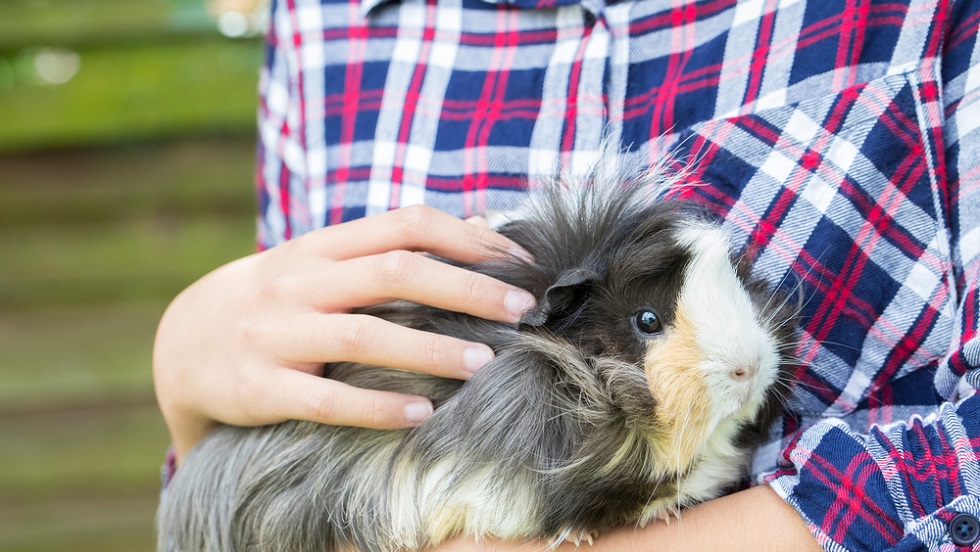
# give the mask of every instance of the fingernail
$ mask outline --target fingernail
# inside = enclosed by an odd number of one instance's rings
[[[513,317],[515,321],[520,319],[524,314],[534,306],[536,302],[534,297],[529,293],[525,291],[509,291],[505,297],[505,307]]]
[[[485,228],[489,228],[489,224],[486,218],[478,215],[465,219],[468,223]]]
[[[471,374],[475,373],[479,369],[493,359],[494,355],[493,351],[487,347],[473,347],[467,348],[464,352],[464,369]]]
[[[415,402],[406,405],[404,411],[405,417],[408,422],[416,425],[421,423],[427,419],[432,414],[433,410],[431,403],[425,402]]]

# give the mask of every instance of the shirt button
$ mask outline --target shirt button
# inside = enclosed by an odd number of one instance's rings
[[[970,546],[980,540],[980,521],[975,516],[966,513],[962,513],[955,516],[949,524],[949,534],[954,544],[962,546]]]

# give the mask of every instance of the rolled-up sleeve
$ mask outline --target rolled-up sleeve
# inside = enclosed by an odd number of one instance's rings
[[[950,7],[942,63],[944,121],[941,135],[945,157],[945,194],[939,198],[946,203],[950,269],[946,275],[955,294],[948,303],[955,310],[949,352],[937,362],[932,383],[939,405],[933,412],[883,424],[872,425],[867,433],[855,432],[842,418],[826,418],[799,430],[781,456],[779,469],[765,478],[771,487],[800,513],[822,546],[830,551],[980,550],[980,394],[980,297],[980,57],[980,43],[977,39],[980,2],[962,1]]]

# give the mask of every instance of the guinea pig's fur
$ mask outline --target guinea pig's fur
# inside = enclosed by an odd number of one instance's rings
[[[779,411],[790,373],[787,358],[795,343],[795,309],[785,297],[749,275],[749,268],[731,251],[727,232],[677,202],[650,200],[650,177],[612,182],[584,181],[546,185],[525,215],[500,230],[531,253],[533,261],[515,259],[470,267],[533,292],[540,303],[515,326],[401,301],[363,310],[403,325],[491,345],[497,357],[466,382],[386,368],[344,363],[327,366],[327,376],[360,387],[430,396],[437,408],[428,420],[413,430],[383,431],[296,421],[260,428],[219,427],[191,451],[165,491],[158,514],[160,552],[239,551],[322,552],[356,547],[363,552],[418,551],[458,534],[551,542],[587,538],[613,527],[670,517],[681,507],[718,496],[743,479],[752,450]]]

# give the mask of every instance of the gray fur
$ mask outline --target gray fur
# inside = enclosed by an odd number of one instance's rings
[[[671,240],[672,231],[694,215],[677,204],[645,202],[649,188],[633,180],[624,187],[590,183],[549,187],[523,220],[513,222],[502,231],[534,254],[534,264],[516,260],[471,267],[532,291],[544,306],[516,327],[408,303],[393,303],[363,311],[408,326],[488,343],[498,355],[467,383],[379,367],[345,364],[327,366],[327,376],[360,387],[420,394],[430,397],[437,407],[431,418],[415,430],[382,431],[294,422],[259,428],[221,427],[189,453],[161,501],[158,517],[160,551],[320,552],[338,550],[352,544],[364,552],[418,551],[433,542],[432,521],[446,504],[469,504],[475,514],[447,530],[517,538],[553,539],[637,522],[648,503],[673,496],[684,473],[658,474],[650,442],[657,437],[650,415],[658,407],[648,391],[643,364],[644,344],[629,327],[629,317],[639,305],[657,307],[669,325],[688,253]],[[785,301],[767,301],[771,292],[749,278],[740,270],[757,305],[785,311],[766,314],[783,349],[793,341],[792,314]],[[775,385],[759,415],[738,438],[750,447],[776,415],[783,385]],[[569,271],[587,271],[588,277],[555,287]],[[478,496],[488,504],[474,505],[473,488]]]

